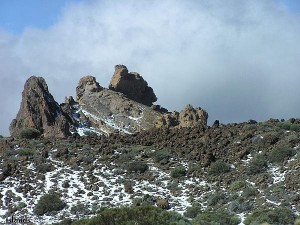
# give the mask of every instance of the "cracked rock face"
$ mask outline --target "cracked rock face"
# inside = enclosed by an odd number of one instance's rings
[[[128,69],[123,65],[116,65],[114,74],[110,83],[109,88],[110,89],[114,91],[120,92],[127,96],[129,98],[137,102],[141,103],[145,105],[150,106],[155,102],[157,101],[157,98],[152,88],[148,86],[148,84],[143,78],[141,75],[135,72],[128,72]]]
[[[22,100],[20,108],[16,118],[11,122],[10,129],[11,136],[18,136],[22,130],[28,128],[32,128],[36,129],[45,137],[66,137],[70,134],[69,131],[69,124],[64,116],[60,107],[48,90],[48,87],[44,79],[45,78],[33,76],[26,81],[22,95]]]
[[[169,128],[173,127],[180,128],[191,127],[200,126],[204,126],[204,128],[207,124],[208,114],[206,111],[199,107],[197,108],[193,108],[189,103],[180,113],[178,112],[167,113],[161,116],[156,123],[156,127],[159,128],[164,127]]]
[[[89,75],[81,78],[78,85],[76,89],[76,100],[79,102],[81,102],[82,97],[85,92],[98,92],[102,90],[103,89],[96,80],[96,78],[92,76]]]

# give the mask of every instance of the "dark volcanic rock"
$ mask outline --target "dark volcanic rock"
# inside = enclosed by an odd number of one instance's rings
[[[69,124],[64,116],[60,107],[48,90],[48,87],[44,79],[45,78],[33,76],[26,81],[22,95],[22,100],[20,108],[16,118],[11,123],[10,128],[10,132],[12,136],[18,136],[22,130],[28,128],[32,128],[36,129],[45,137],[65,137],[70,135],[69,128]]]
[[[127,68],[123,65],[116,65],[114,74],[110,83],[109,88],[110,89],[114,91],[120,92],[124,94],[129,98],[145,105],[151,106],[153,102],[157,102],[157,98],[152,88],[148,86],[148,84],[143,78],[141,75],[135,72],[131,72],[129,73]]]

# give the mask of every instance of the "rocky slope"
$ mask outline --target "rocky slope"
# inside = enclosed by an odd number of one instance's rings
[[[300,211],[299,183],[300,161],[300,120],[293,120],[282,122],[275,120],[259,123],[251,120],[247,123],[222,125],[207,128],[199,127],[175,129],[155,129],[131,135],[115,135],[95,137],[83,137],[60,140],[41,139],[35,140],[18,139],[8,138],[0,141],[5,149],[1,155],[0,212],[3,222],[6,217],[14,213],[15,217],[28,217],[30,221],[36,224],[57,222],[67,218],[75,219],[95,215],[99,207],[109,207],[136,204],[147,196],[154,199],[167,198],[171,207],[170,211],[183,213],[192,206],[198,206],[202,209],[213,210],[224,209],[239,216],[242,220],[255,210],[280,207],[288,208],[297,215]],[[53,192],[58,193],[67,206],[59,212],[49,212],[41,216],[34,214],[34,209],[42,195]]]

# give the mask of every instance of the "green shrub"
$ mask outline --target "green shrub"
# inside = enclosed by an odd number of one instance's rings
[[[84,219],[74,222],[73,225],[115,225],[113,224],[120,225],[192,225],[187,219],[183,218],[180,214],[164,210],[157,207],[151,206],[135,206],[133,207],[113,208],[109,209],[105,209],[99,213],[99,215],[90,219]]]
[[[171,158],[171,155],[167,152],[169,151],[163,150],[158,150],[160,151],[156,151],[154,157],[155,162],[157,163],[164,164],[168,163],[170,158]]]
[[[135,198],[132,200],[133,206],[150,206],[154,205],[154,198],[148,194],[147,194],[142,198]]]
[[[257,154],[256,156],[251,159],[247,168],[247,173],[250,175],[252,175],[260,173],[264,171],[266,171],[267,167],[267,157],[265,155],[261,154]]]
[[[70,212],[74,215],[85,215],[89,214],[89,210],[87,205],[81,204],[77,204],[73,206],[72,205]]]
[[[50,194],[46,194],[40,198],[40,199],[34,209],[34,213],[38,215],[43,215],[49,212],[55,211],[59,211],[63,209],[66,205],[60,198],[58,194],[54,193]]]
[[[2,135],[0,135],[0,138],[4,138],[4,136]]]
[[[146,172],[148,169],[149,168],[147,164],[143,162],[139,162],[140,161],[136,162],[132,162],[127,165],[127,169],[129,172],[142,173]]]
[[[184,213],[184,216],[190,218],[195,218],[198,214],[202,212],[200,205],[196,204],[196,205],[191,206],[193,207],[188,207]]]
[[[300,124],[292,124],[290,128],[290,130],[298,132],[300,131]]]
[[[230,190],[232,191],[236,191],[240,190],[245,187],[246,187],[246,182],[244,181],[237,181],[233,182],[230,186]]]
[[[40,137],[40,133],[37,129],[31,128],[23,128],[25,129],[21,130],[20,135],[19,133],[20,138],[25,139],[33,139],[38,138]]]
[[[247,217],[244,222],[247,225],[267,223],[271,224],[282,225],[293,224],[295,219],[295,216],[291,210],[287,208],[281,207],[277,207],[279,208],[271,209],[262,209],[254,211],[253,213],[248,216]]]
[[[250,197],[252,197],[258,194],[258,190],[256,188],[250,187],[246,187],[243,191],[242,196],[246,198],[246,199]]]
[[[174,178],[179,178],[185,176],[187,171],[186,170],[184,166],[181,165],[176,167],[171,171],[171,177]]]
[[[19,156],[30,156],[34,155],[35,151],[31,149],[21,149],[17,151]]]
[[[226,163],[220,160],[217,161],[211,164],[209,171],[210,174],[214,175],[218,175],[229,172],[230,170],[230,165],[229,165]]]
[[[222,192],[222,191],[218,191],[214,193],[209,195],[208,201],[207,201],[209,206],[216,206],[218,204],[223,204],[227,202],[227,199],[225,193]]]
[[[269,153],[268,158],[271,163],[281,163],[286,159],[287,159],[295,154],[295,152],[289,146],[285,144],[282,144],[277,146]]]
[[[286,130],[290,130],[292,124],[289,122],[283,122],[279,123],[276,125],[282,129]]]
[[[252,210],[253,206],[249,201],[246,201],[246,199],[242,197],[238,197],[238,198],[230,203],[229,208],[230,212],[239,213],[248,212]]]
[[[192,223],[195,225],[238,225],[240,222],[240,218],[234,214],[229,213],[228,211],[223,210],[220,210],[216,211],[204,211],[204,212],[199,214],[193,221]]]

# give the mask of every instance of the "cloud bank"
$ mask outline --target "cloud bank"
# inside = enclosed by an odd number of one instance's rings
[[[21,95],[25,81],[30,75],[39,75],[46,79],[50,91],[58,102],[63,102],[65,96],[75,95],[75,89],[80,78],[88,74],[95,76],[100,85],[107,87],[114,70],[114,64],[125,64],[129,70],[139,72],[153,88],[158,98],[158,103],[171,110],[179,110],[189,103],[195,106],[200,106],[208,111],[211,121],[218,119],[223,123],[244,121],[250,119],[265,120],[271,117],[278,118],[300,117],[300,78],[299,73],[300,51],[300,30],[299,15],[294,14],[278,1],[266,0],[241,1],[237,0],[224,1],[220,0],[182,1],[170,0],[160,1],[156,0],[102,1],[91,0],[67,6],[57,23],[46,29],[27,28],[21,35],[14,36],[0,29],[0,53],[1,65],[0,70],[1,122],[0,133],[7,135],[10,121],[15,117],[20,105]]]

